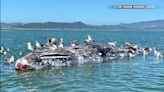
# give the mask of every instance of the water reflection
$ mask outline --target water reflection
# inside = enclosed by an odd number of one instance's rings
[[[80,75],[83,75],[85,73],[90,73],[94,72],[92,73],[96,72],[95,70],[95,68],[97,68],[96,71],[97,70],[99,66],[100,68],[102,64],[106,64],[104,65],[108,64],[111,66],[107,68],[113,69],[115,66],[115,60],[117,60],[117,63],[119,59],[114,59],[112,60],[105,60],[102,62],[97,63],[93,63],[89,62],[81,64],[76,64],[69,66],[58,66],[46,68],[35,70],[15,70],[15,76],[18,77],[24,76],[31,77],[36,76],[49,75],[53,75],[55,79],[56,78],[62,78],[66,75],[64,74],[70,72],[70,74],[73,73],[77,72],[79,76]]]

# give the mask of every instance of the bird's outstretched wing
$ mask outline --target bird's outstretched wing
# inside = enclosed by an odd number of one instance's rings
[[[51,43],[51,39],[47,37],[45,37],[43,38],[48,39],[48,43]]]
[[[51,38],[45,37],[43,38],[48,39],[49,39]]]
[[[89,34],[88,36],[88,40],[91,40],[91,38]]]

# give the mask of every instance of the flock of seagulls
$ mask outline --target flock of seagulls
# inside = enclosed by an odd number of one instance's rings
[[[48,49],[53,50],[62,49],[64,44],[63,38],[60,39],[60,40],[56,38],[53,38],[51,39],[47,37],[43,37],[46,39],[48,39],[47,43],[43,44],[42,44],[37,41],[36,42],[36,47],[30,45],[32,44],[29,42],[27,43],[28,47],[29,50],[33,52],[31,53],[34,53],[34,51],[41,50],[42,47]],[[130,52],[128,53],[129,55],[129,57],[136,57],[137,54],[134,52],[139,49],[143,51],[143,55],[146,56],[152,51],[154,51],[154,55],[156,55],[158,59],[159,58],[163,58],[164,54],[164,53],[160,53],[160,49],[158,52],[155,48],[156,47],[150,47],[149,50],[146,46],[146,48],[142,48],[140,44],[132,45],[128,42],[124,42],[124,45],[128,46],[125,48],[130,49]],[[0,54],[3,54],[4,56],[5,57],[10,50],[9,49],[8,47],[6,51],[4,51],[4,49],[5,48],[1,47]],[[87,43],[94,42],[96,41],[89,36],[91,35],[87,35],[88,39],[84,39],[86,40],[83,42]],[[7,62],[10,64],[14,62],[14,56],[12,55],[11,57],[7,59]],[[115,41],[113,42],[107,42],[108,45],[116,47],[117,42]],[[78,40],[74,40],[71,42],[71,46],[77,46],[78,44],[77,45]],[[24,52],[20,51],[19,54],[20,55],[24,55]],[[60,41],[59,45],[58,43],[57,45],[56,41]],[[120,48],[123,48],[122,44]],[[155,42],[151,43],[154,44],[155,44]]]
[[[8,47],[6,51],[3,50],[6,50],[2,47],[1,46],[0,54],[2,54],[4,58],[5,57],[8,55],[6,54],[10,52],[10,49]],[[10,63],[8,64],[14,63],[14,56],[12,54],[10,58],[7,58],[7,63]],[[19,53],[20,55],[24,55],[24,52],[19,51],[21,52]],[[3,53],[3,51],[4,51],[4,52]]]
[[[0,54],[3,54],[3,57],[6,57],[7,53],[11,52],[10,51],[8,47],[6,51],[3,50],[6,50],[2,47],[1,46]],[[14,56],[12,55],[11,57],[7,59],[7,62],[10,64],[14,62]],[[3,53],[3,51],[4,51],[4,52]]]
[[[40,42],[36,41],[36,47],[30,45],[32,44],[29,42],[27,43],[28,47],[29,50],[33,52],[32,53],[37,50],[39,50],[43,47],[44,48],[53,50],[62,49],[64,46],[63,47],[64,43],[63,38],[60,39],[60,40],[56,38],[53,38],[51,39],[47,37],[43,37],[46,39],[48,39],[47,43],[43,44],[39,43]],[[93,40],[89,35],[87,35],[88,37],[89,38],[84,41],[86,43],[95,42],[94,38]],[[78,40],[74,40],[71,42],[71,46],[77,46],[78,44],[77,45]],[[58,45],[56,42],[56,41],[60,41]]]

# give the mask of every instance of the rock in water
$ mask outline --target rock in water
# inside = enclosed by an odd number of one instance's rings
[[[59,49],[54,51],[49,49],[41,50],[42,51],[37,51],[34,53],[32,53],[28,54],[21,58],[16,61],[15,65],[16,69],[39,69],[44,67],[59,66],[64,66],[77,63],[92,62],[100,62],[107,59],[114,59],[116,58],[128,56],[128,54],[129,50],[125,48],[119,48],[107,46],[102,45],[86,44],[81,44],[83,45],[79,45],[72,47],[73,46],[64,47],[63,49]],[[137,50],[136,54],[142,54],[142,51]]]

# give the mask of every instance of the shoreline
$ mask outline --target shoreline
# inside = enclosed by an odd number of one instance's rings
[[[0,30],[61,30],[74,31],[125,31],[125,29],[56,29],[42,28],[0,28]],[[164,30],[143,30],[144,31],[164,31]],[[137,30],[132,30],[126,29],[126,31],[143,31],[141,30],[139,30],[135,29]]]
[[[78,30],[83,31],[124,31],[121,29],[56,29],[42,28],[0,28],[0,30],[65,30],[76,31],[80,31]],[[129,30],[127,31],[131,31],[133,30]]]

